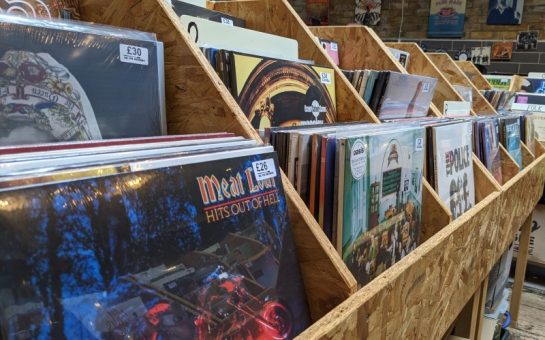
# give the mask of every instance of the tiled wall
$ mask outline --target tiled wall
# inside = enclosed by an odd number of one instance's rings
[[[539,41],[536,51],[518,51],[514,49],[511,61],[491,61],[491,65],[485,67],[488,74],[515,74],[526,75],[530,72],[545,72],[545,41]],[[443,49],[453,57],[454,57],[459,50],[464,49],[470,50],[472,47],[489,46],[493,44],[494,40],[453,40],[431,39],[403,39],[403,41],[413,41],[424,45],[429,51],[433,51]],[[386,41],[393,41],[393,39],[383,39]]]

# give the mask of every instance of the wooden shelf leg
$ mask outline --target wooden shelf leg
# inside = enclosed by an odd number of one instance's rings
[[[476,317],[477,321],[475,327],[475,331],[470,339],[480,340],[482,335],[483,323],[485,310],[485,306],[487,301],[487,293],[489,280],[488,277],[483,281],[479,290],[480,294],[479,297],[479,301],[476,312]]]
[[[464,338],[475,340],[479,340],[481,335],[482,322],[484,314],[488,284],[488,277],[487,277],[461,312],[459,317],[455,325],[454,335]]]
[[[521,229],[521,234],[519,240],[519,247],[517,257],[515,274],[510,305],[510,311],[512,319],[512,323],[513,327],[517,327],[517,324],[519,316],[520,307],[522,291],[524,283],[526,270],[528,259],[529,245],[531,230],[532,218],[532,214],[530,214],[524,223]]]

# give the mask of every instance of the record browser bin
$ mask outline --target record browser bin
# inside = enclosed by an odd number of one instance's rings
[[[494,264],[538,201],[545,181],[545,150],[538,146],[537,158],[502,186],[498,185],[474,155],[477,205],[454,222],[450,222],[450,215],[429,184],[424,184],[422,225],[424,244],[356,293],[356,281],[286,177],[283,181],[302,274],[314,324],[298,337],[302,339],[395,338],[441,338],[479,287]],[[172,134],[185,133],[227,131],[256,139],[260,138],[236,102],[201,52],[192,41],[172,9],[162,0],[80,0],[82,20],[154,32],[164,44],[168,131]],[[210,8],[245,19],[248,28],[292,38],[298,40],[300,58],[315,60],[317,64],[334,64],[286,0],[209,2]],[[352,87],[338,67],[334,67],[339,121],[355,121],[380,122]],[[360,67],[377,68],[403,71],[400,65],[390,56],[382,42],[369,29],[359,28],[364,39],[378,48],[359,47],[364,58]],[[345,40],[337,40],[343,45],[357,37],[347,35]],[[372,61],[383,63],[373,66]],[[440,115],[435,109],[431,114]]]

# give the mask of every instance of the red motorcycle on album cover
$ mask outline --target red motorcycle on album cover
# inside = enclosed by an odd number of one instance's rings
[[[147,337],[152,340],[161,340],[187,338],[192,338],[200,340],[216,339],[243,340],[284,339],[291,338],[293,318],[290,312],[272,293],[272,289],[265,289],[256,282],[251,280],[240,274],[233,274],[226,272],[220,266],[206,278],[205,283],[198,291],[197,298],[198,303],[194,305],[189,301],[185,301],[184,307],[193,314],[193,325],[185,324],[185,331],[183,327],[184,323],[177,319],[176,314],[171,304],[166,302],[160,302],[146,312],[146,318],[151,330]]]

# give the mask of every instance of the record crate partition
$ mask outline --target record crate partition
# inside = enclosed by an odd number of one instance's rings
[[[167,119],[170,133],[182,133],[210,131],[230,131],[259,140],[258,136],[233,98],[203,55],[192,41],[172,9],[161,0],[133,0],[127,1],[85,0],[81,3],[83,20],[148,31],[156,33],[165,46],[165,73],[167,104]],[[289,182],[283,177],[289,204],[295,240],[313,320],[319,318],[348,297],[356,288],[356,281]],[[246,20],[248,28],[298,39],[301,58],[314,59],[319,64],[330,65],[335,69],[338,121],[356,121],[379,122],[337,67],[332,66],[331,60],[287,2],[282,0],[211,3],[209,7],[233,7],[218,10],[233,14]],[[445,225],[450,221],[449,213],[431,187],[427,183],[423,190],[423,210],[427,211],[421,224],[430,226]]]
[[[502,185],[503,198],[505,208],[501,225],[507,228],[500,228],[499,233],[498,254],[501,255],[513,241],[516,233],[521,229],[521,241],[519,246],[521,258],[517,265],[513,290],[511,306],[512,317],[515,325],[518,318],[523,284],[528,253],[531,216],[533,209],[537,203],[531,204],[519,214],[514,210],[509,210],[513,203],[518,203],[517,199],[524,195],[525,190],[533,187],[542,190],[540,181],[533,183],[528,180],[538,174],[542,174],[545,163],[539,156],[543,153],[542,145],[536,140],[536,157],[525,144],[521,143],[524,170],[517,174],[518,168],[504,147],[500,145],[502,161],[502,173],[508,172],[509,180]],[[462,69],[447,53],[428,53],[426,55],[435,67],[443,73],[449,82],[461,84],[472,88],[473,95],[478,94],[479,103],[489,102],[479,92],[480,88],[473,83]],[[482,319],[485,301],[487,280],[485,280],[477,292],[475,299],[481,301],[475,310],[479,315],[475,318]],[[516,75],[512,77],[509,91],[519,91],[522,84],[523,78]],[[470,73],[475,74],[477,79],[486,80],[474,65]],[[415,44],[411,44],[414,50],[422,50]],[[485,88],[491,85],[487,82],[480,82]],[[496,115],[495,109],[489,105]],[[482,104],[477,104],[481,107],[486,107]],[[516,220],[512,218],[516,216]]]
[[[490,201],[488,209],[502,216],[489,224],[479,224],[479,214],[487,215],[486,208],[475,207],[438,233],[416,250],[425,254],[410,254],[409,257],[419,263],[407,266],[405,271],[392,273],[388,278],[382,277],[385,288],[379,292],[367,293],[365,288],[308,330],[305,335],[320,338],[370,337],[395,338],[440,338],[450,327],[475,292],[477,297],[491,268],[512,240],[516,232],[531,213],[541,194],[538,187],[531,185],[532,181],[543,183],[545,156],[534,162],[534,157],[524,145],[522,152],[525,169],[519,173],[518,167],[506,150],[502,148],[502,170],[509,180],[499,189],[502,193]],[[311,27],[311,31],[318,37],[339,42],[341,68],[388,70],[406,73],[405,69],[389,53],[386,46],[370,28],[358,26],[348,26]],[[444,100],[463,100],[442,73],[416,44],[409,44],[415,47],[415,53],[410,49],[409,72],[439,78],[433,103],[442,108]],[[483,253],[483,248],[473,243],[482,241],[490,246],[489,252]],[[444,275],[443,280],[430,274],[431,267]],[[488,176],[488,181],[484,184],[498,188],[498,184]],[[446,246],[450,242],[455,242],[457,248],[450,249]],[[538,152],[541,157],[544,150],[538,144]],[[521,203],[513,208],[511,199]],[[484,168],[480,161],[476,160],[477,168]],[[393,298],[387,294],[396,294],[397,289],[399,296]],[[479,181],[476,185],[478,191],[483,183]],[[405,46],[388,45],[406,50]],[[373,313],[373,308],[382,308],[377,312]],[[411,271],[421,271],[421,276]],[[514,220],[514,215],[523,217]],[[530,193],[525,190],[534,187]],[[514,200],[512,195],[518,195]]]
[[[470,234],[481,233],[479,226],[499,222],[499,203],[500,189],[487,172],[478,170],[476,180],[483,184],[478,187],[477,196],[479,202],[473,212],[449,224],[450,215],[427,183],[423,191],[423,229],[433,231],[435,242],[427,242],[373,282],[349,298],[356,288],[355,280],[285,176],[283,178],[303,278],[313,320],[317,320],[340,303],[346,300],[302,334],[301,338],[317,337],[338,329],[350,329],[353,336],[379,336],[391,327],[390,334],[411,335],[423,326],[427,331],[418,334],[440,334],[434,325],[447,323],[445,318],[431,326],[430,312],[426,303],[431,295],[439,296],[436,283],[443,282],[446,273],[451,279],[462,277],[459,286],[475,280],[453,270],[449,275],[442,266],[443,262],[452,263],[452,258],[445,258],[443,249],[452,248],[451,255],[458,254],[457,262],[474,261],[466,258],[464,251],[460,251],[460,238],[450,234],[461,227]],[[180,23],[172,9],[162,0],[81,0],[81,9],[84,20],[156,33],[165,46],[165,76],[169,133],[184,133],[228,131],[259,140],[258,136],[236,102]],[[312,59],[318,64],[331,64],[331,60],[313,38],[310,32],[285,0],[271,0],[217,3],[210,3],[209,7],[238,16],[246,20],[249,28],[298,39],[301,58]],[[336,82],[338,121],[379,121],[351,86],[338,68],[334,66]],[[469,249],[482,248],[481,254],[490,257],[495,249],[494,234],[483,238],[473,237]],[[359,312],[344,314],[346,304],[356,306]],[[435,311],[442,310],[445,305],[435,305]],[[336,319],[335,324],[327,321],[332,316]]]
[[[491,90],[492,87],[486,78],[482,74],[472,61],[455,61],[458,66],[466,75],[473,84],[480,90]]]
[[[519,242],[519,250],[517,256],[516,268],[510,303],[510,310],[514,326],[517,325],[519,314],[526,269],[528,262],[530,234],[531,234],[531,214],[521,227],[521,234]],[[475,66],[471,61],[457,61],[456,63],[472,81],[476,88],[480,90],[488,90],[493,88],[486,79]],[[527,167],[535,158],[525,144],[521,144],[523,160],[523,166]],[[510,84],[509,91],[516,92],[520,91],[524,78],[517,75],[513,75]],[[486,290],[481,292],[481,300],[486,294]],[[513,230],[507,230],[507,236],[509,237]],[[542,145],[535,141],[539,146]]]

